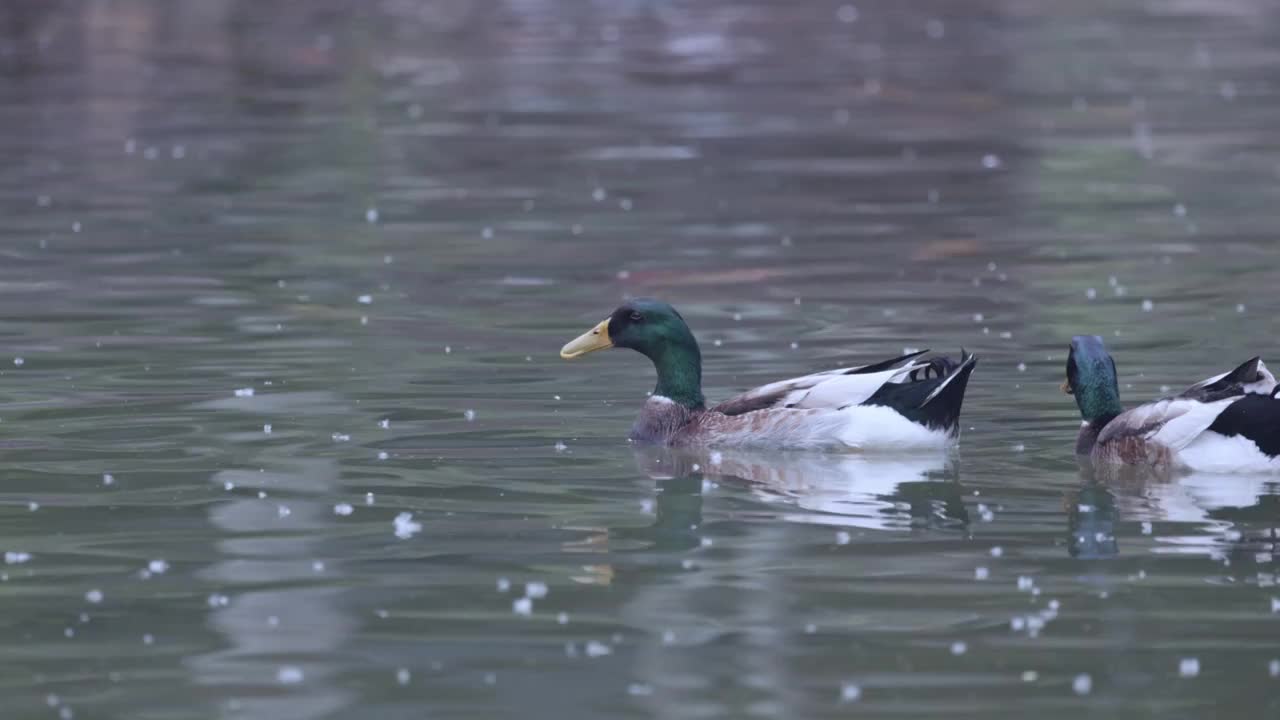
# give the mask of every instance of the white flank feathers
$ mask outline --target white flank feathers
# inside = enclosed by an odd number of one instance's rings
[[[1181,466],[1194,471],[1210,473],[1270,472],[1280,472],[1280,458],[1273,458],[1267,455],[1250,439],[1242,436],[1226,436],[1211,431],[1202,433],[1178,453],[1177,458]],[[1257,493],[1248,502],[1241,505],[1253,504]]]

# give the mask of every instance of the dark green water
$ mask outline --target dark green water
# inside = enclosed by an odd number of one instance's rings
[[[1142,401],[1274,350],[1280,186],[1280,7],[1268,2],[744,2],[312,2],[12,2],[0,7],[0,545],[0,680],[5,718],[905,718],[1267,718],[1280,711],[1280,587],[1276,587],[1280,477],[1204,477],[1106,488],[1084,485],[1069,451],[1080,419],[1058,387],[1071,334],[1102,333],[1119,361],[1123,396]],[[944,460],[724,454],[718,460],[636,452],[623,438],[653,378],[643,358],[618,351],[564,364],[556,350],[630,294],[670,299],[700,335],[711,399],[763,382],[921,347],[978,352],[959,454]]]

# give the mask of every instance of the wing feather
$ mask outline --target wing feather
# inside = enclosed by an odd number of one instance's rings
[[[765,409],[794,407],[809,408],[837,407],[860,403],[871,397],[881,386],[926,365],[910,362],[929,350],[922,350],[873,364],[852,368],[841,368],[770,383],[729,398],[710,410],[732,416]]]

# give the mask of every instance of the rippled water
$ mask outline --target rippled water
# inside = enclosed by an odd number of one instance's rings
[[[1280,197],[1280,8],[1260,0],[1155,3],[931,2],[315,2],[93,0],[82,3],[13,2],[0,9],[0,544],[0,682],[9,718],[665,717],[1272,717],[1280,707],[1280,588],[1276,588],[1280,477],[1201,477],[1104,488],[1081,479],[1070,453],[1079,415],[1057,390],[1071,334],[1103,333],[1119,361],[1123,396],[1140,401],[1272,350],[1279,277],[1274,209]],[[954,457],[888,460],[796,454],[699,456],[632,449],[624,434],[653,379],[642,357],[620,351],[563,364],[558,347],[631,294],[661,295],[678,306],[703,341],[709,398],[771,380],[924,346],[981,355],[965,409],[963,447]]]

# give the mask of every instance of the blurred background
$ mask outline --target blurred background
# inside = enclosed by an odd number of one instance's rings
[[[1080,416],[1058,389],[1071,334],[1103,334],[1117,359],[1123,397],[1141,402],[1272,350],[1279,277],[1274,210],[1280,197],[1280,6],[1263,0],[1031,1],[416,0],[277,2],[222,0],[9,0],[0,7],[0,480],[0,681],[8,718],[447,718],[1044,717],[1265,717],[1280,710],[1279,482],[1273,477],[1201,477],[1107,488],[1080,478],[1071,451]],[[709,399],[775,379],[926,347],[981,356],[966,404],[961,452],[940,462],[813,456],[727,456],[714,464],[630,448],[624,436],[653,378],[644,358],[620,351],[563,364],[558,347],[632,295],[660,296],[680,308],[702,343]]]

